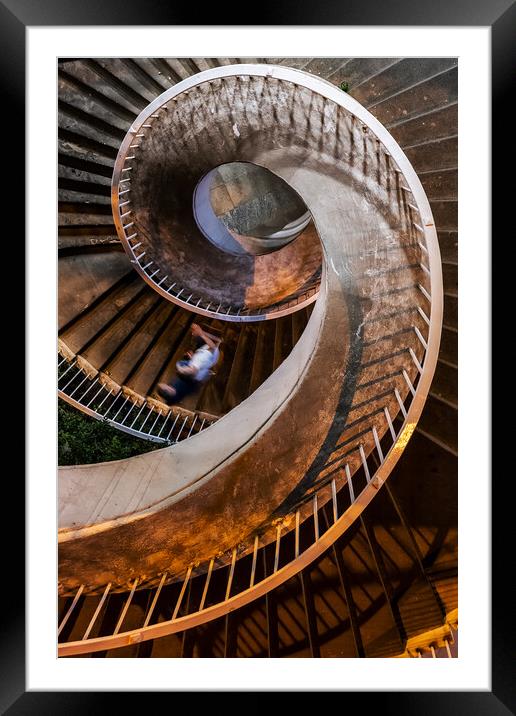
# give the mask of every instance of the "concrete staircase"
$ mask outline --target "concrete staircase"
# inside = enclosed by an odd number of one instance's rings
[[[444,325],[438,365],[428,400],[415,433],[385,489],[380,492],[359,522],[317,561],[273,591],[235,613],[177,635],[104,653],[115,656],[381,656],[401,654],[409,638],[444,622],[457,605],[456,502],[455,485],[457,442],[457,149],[456,60],[375,59],[272,59],[266,61],[300,67],[339,86],[346,81],[351,94],[384,124],[405,151],[426,190],[436,222],[442,256],[445,297]],[[84,377],[86,365],[106,375],[115,384],[152,402],[157,381],[166,380],[187,344],[189,326],[196,316],[158,296],[133,273],[118,241],[110,210],[110,178],[119,143],[138,112],[162,91],[197,71],[234,62],[230,59],[140,59],[63,61],[59,71],[59,162],[60,336],[68,349],[61,370],[68,368],[77,355],[82,359],[82,374],[69,386],[68,395]],[[265,381],[292,349],[306,325],[310,308],[283,318],[254,325],[210,323],[224,331],[224,359],[221,369],[200,395],[184,406],[185,414],[215,418],[234,408]],[[61,641],[81,639],[98,605],[98,597],[79,597],[61,633]],[[124,617],[124,630],[140,625],[156,595],[156,588],[136,590]],[[112,633],[128,596],[114,593],[107,596],[93,633]],[[154,607],[154,619],[165,619],[180,590],[179,583],[163,586]],[[204,596],[202,577],[190,581],[179,610],[192,611]],[[258,570],[275,571],[275,543],[261,548]],[[376,367],[370,378],[377,384],[363,398],[374,411],[374,400],[381,392],[381,376]],[[61,598],[60,622],[70,608],[73,598]],[[214,570],[209,596],[216,603],[218,573]],[[376,363],[382,358],[375,343],[366,362]],[[179,439],[195,434],[202,421],[198,420],[189,432],[183,431]],[[302,523],[301,535],[315,528],[309,519]],[[282,542],[284,560],[295,545]],[[415,497],[414,482],[429,494]],[[241,570],[250,556],[237,561]],[[330,502],[325,508],[331,520]]]

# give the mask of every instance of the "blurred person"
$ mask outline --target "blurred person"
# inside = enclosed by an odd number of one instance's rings
[[[160,383],[157,387],[157,392],[169,406],[177,403],[187,396],[197,391],[213,374],[212,368],[216,365],[220,355],[219,347],[222,340],[204,331],[198,324],[194,323],[191,328],[192,336],[197,346],[195,352],[189,351],[184,359],[176,363],[177,374],[170,384]]]

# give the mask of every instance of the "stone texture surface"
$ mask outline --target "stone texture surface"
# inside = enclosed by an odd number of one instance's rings
[[[429,576],[447,610],[457,606],[456,457],[433,439],[433,431],[440,426],[428,421],[423,434],[416,430],[390,479],[388,486],[394,489],[411,524]],[[343,553],[344,568],[349,577],[353,600],[360,611],[360,630],[367,656],[391,656],[399,653],[399,646],[389,652],[385,646],[392,643],[393,623],[365,538],[360,529],[349,531]],[[371,505],[379,541],[391,581],[406,578],[404,604],[409,598],[412,613],[421,618],[416,625],[411,617],[410,629],[430,628],[441,621],[421,590],[421,580],[412,582],[417,564],[403,566],[412,546],[405,531],[394,517],[385,490],[381,490]],[[344,596],[338,586],[338,576],[331,549],[312,569],[321,656],[357,657]],[[99,151],[113,158],[127,127],[118,130],[108,121],[103,124],[91,103],[91,113],[73,111],[69,104],[59,101],[59,127],[73,133],[73,147],[80,155],[100,162]],[[267,598],[278,606],[278,627],[282,639],[281,656],[309,656],[300,581],[295,577]],[[389,128],[402,147],[456,134],[457,102],[439,108],[438,100],[435,110],[415,114],[414,119],[401,119]],[[226,619],[196,631],[193,640],[174,635],[153,641],[152,656],[224,656]],[[229,656],[268,656],[265,598],[231,616],[231,622],[240,624],[238,632],[238,652]],[[432,388],[445,399],[457,403],[457,330],[450,327],[443,329],[439,364]],[[96,224],[95,216],[85,219],[87,211],[105,208],[111,224],[109,198],[65,189],[59,184],[60,211],[66,211],[76,224]],[[303,67],[337,84],[351,77],[345,73],[349,58],[306,58],[275,58],[272,62]],[[457,198],[457,169],[452,167],[446,171],[435,170],[419,176],[430,198]],[[253,363],[253,382],[259,383],[260,374],[271,365],[276,320],[260,323]],[[159,58],[136,58],[132,61],[144,74],[144,82],[158,93],[174,83],[168,63]],[[153,591],[137,591],[124,621],[124,629],[141,627]],[[442,260],[457,267],[457,225],[438,231]],[[98,597],[85,598],[80,616],[67,639],[81,639],[98,603]],[[371,58],[356,58],[347,69],[356,72],[360,83],[383,69],[371,66]],[[195,58],[189,61],[191,73],[221,64],[217,59]],[[167,610],[176,601],[179,584],[164,589],[161,600]],[[364,341],[381,335],[379,320],[364,323]],[[127,597],[122,592],[109,599],[111,609],[116,613],[111,630]],[[142,656],[139,643],[107,654],[115,656]],[[145,395],[152,372],[142,366],[137,383]],[[405,102],[411,95],[406,86],[395,98],[401,112],[410,109]],[[88,93],[76,93],[68,99],[83,108],[91,101]],[[386,332],[392,333],[402,314],[385,318]],[[370,387],[357,387],[354,404],[368,396]],[[380,393],[389,385],[389,380],[380,379],[369,367]],[[146,88],[124,74],[124,81],[141,93]],[[163,336],[165,345],[171,341],[177,326],[173,323]],[[75,291],[81,293],[80,278],[90,281],[88,272],[76,275]],[[300,335],[297,319],[307,312],[292,313],[293,332]],[[111,58],[99,61],[114,72],[115,61]],[[393,57],[382,60],[386,71],[392,71]],[[335,471],[337,485],[347,488],[339,471]],[[433,143],[437,161],[443,143]],[[60,144],[62,151],[72,149],[69,139]],[[63,597],[63,616],[71,601]],[[226,379],[222,376],[217,388],[222,390]],[[95,148],[87,143],[90,138],[99,143]],[[446,431],[439,431],[445,447]],[[93,257],[91,253],[83,256],[85,262]],[[431,90],[426,81],[421,88]],[[202,590],[204,576],[198,578]],[[210,392],[217,386],[210,382]]]
[[[221,86],[221,91],[216,93],[215,87],[200,87],[170,105],[169,111],[161,113],[146,137],[142,139],[138,157],[131,172],[132,220],[146,250],[146,261],[153,261],[171,281],[208,303],[255,309],[272,305],[303,292],[307,284],[317,278],[321,263],[320,243],[313,228],[302,235],[297,241],[274,252],[274,256],[234,256],[222,251],[208,241],[198,228],[193,215],[192,202],[194,191],[200,179],[214,167],[233,161],[250,161],[246,156],[244,135],[237,137],[239,125],[253,129],[253,142],[270,141],[268,135],[274,111],[274,98],[247,97],[247,93],[255,90],[251,84],[245,89],[231,82]],[[228,120],[220,121],[226,112]],[[263,115],[258,108],[258,102],[263,109]]]
[[[79,575],[90,585],[112,581],[117,584],[138,572],[145,579],[165,568],[176,574],[188,563],[200,561],[245,539],[254,530],[263,529],[274,519],[286,514],[333,467],[347,460],[352,471],[360,467],[359,444],[368,452],[374,447],[371,430],[374,425],[380,435],[388,428],[383,415],[366,397],[351,411],[356,385],[371,374],[395,370],[388,405],[393,418],[398,410],[393,391],[402,367],[413,381],[417,372],[409,353],[405,332],[381,340],[379,333],[364,346],[363,325],[397,311],[405,318],[422,298],[417,286],[426,280],[417,260],[420,250],[412,235],[409,214],[393,168],[377,154],[377,145],[347,113],[306,90],[283,83],[273,88],[263,87],[262,79],[250,80],[246,89],[237,83],[202,90],[174,112],[167,113],[160,130],[147,138],[156,159],[151,168],[142,163],[135,173],[135,187],[142,188],[142,200],[133,188],[137,217],[154,199],[162,209],[165,195],[170,197],[168,215],[155,219],[154,236],[178,229],[186,211],[174,168],[182,180],[193,181],[209,163],[236,159],[255,162],[282,177],[302,196],[312,215],[328,260],[323,294],[316,305],[308,329],[290,356],[258,391],[222,420],[186,444],[143,456],[134,461],[62,470],[63,498],[61,514],[60,582],[71,590]],[[163,148],[163,136],[178,136],[173,123],[183,121],[182,139]],[[403,291],[397,289],[394,273],[403,270]],[[209,107],[217,108],[216,122],[208,125]],[[173,252],[182,243],[174,237]],[[230,128],[237,122],[238,137]],[[404,250],[410,255],[402,265]],[[151,186],[162,195],[155,198]]]
[[[193,200],[195,220],[203,235],[221,251],[238,256],[259,256],[278,251],[296,239],[311,220],[304,203],[287,184],[273,174],[248,162],[234,162],[222,165],[203,176],[195,188]],[[304,244],[309,236],[314,263],[321,261],[318,237],[313,230],[305,237]],[[302,247],[303,242],[299,241],[286,254],[303,261],[306,251]],[[285,286],[292,285],[292,276],[296,274],[290,269],[291,275],[286,277]]]

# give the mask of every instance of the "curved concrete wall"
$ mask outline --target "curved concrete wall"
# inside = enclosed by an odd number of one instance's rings
[[[172,574],[231,547],[287,509],[291,494],[311,489],[314,467],[321,468],[329,453],[353,433],[359,410],[347,424],[360,376],[371,367],[361,356],[371,346],[364,341],[364,326],[384,314],[406,313],[420,302],[419,285],[430,287],[422,262],[394,162],[381,153],[379,143],[349,109],[365,112],[350,99],[336,95],[333,101],[297,84],[260,77],[257,81],[279,83],[269,106],[260,94],[246,104],[219,105],[216,130],[225,134],[226,141],[216,149],[225,156],[262,165],[284,179],[302,196],[312,214],[323,245],[326,263],[323,292],[313,313],[307,332],[278,371],[254,394],[222,420],[187,444],[118,463],[60,470],[60,511],[64,528],[60,535],[60,580],[62,589],[72,589],[83,581],[90,589],[111,581],[118,585],[135,576],[145,581],[166,568]],[[421,188],[406,161],[404,181],[417,193]],[[404,289],[392,291],[392,278],[402,264]],[[420,407],[433,369],[430,359],[426,376],[420,380]],[[182,144],[195,147],[205,135],[202,127]],[[431,233],[431,213],[422,200],[422,221]],[[439,316],[439,293],[434,290],[432,310]],[[404,368],[415,383],[417,370],[410,362]],[[124,475],[128,475],[135,492],[126,495]],[[391,155],[396,146],[383,129]],[[377,431],[381,436],[387,428],[376,420]],[[434,329],[428,343],[434,348],[437,337]],[[398,410],[395,401],[389,405],[393,417]],[[229,130],[237,122],[239,137]],[[201,94],[213,93],[213,88],[204,89]],[[87,487],[88,501],[81,503]],[[404,163],[401,151],[396,159]]]
[[[236,255],[263,255],[282,248],[299,236],[312,219],[300,197],[275,175],[253,164],[239,162],[222,166],[210,172],[201,178],[194,191],[193,208],[196,223],[205,237],[223,251]]]
[[[153,122],[152,129],[135,153],[131,168],[131,233],[137,233],[141,245],[136,254],[145,248],[145,263],[153,260],[152,271],[160,267],[158,279],[166,275],[168,282],[184,289],[183,296],[202,297],[204,303],[256,310],[275,305],[292,296],[300,295],[320,270],[322,257],[319,239],[313,227],[305,231],[302,236],[271,254],[253,256],[249,253],[226,253],[206,239],[196,223],[193,210],[193,199],[199,180],[217,166],[235,161],[252,162],[244,146],[249,137],[241,123],[245,121],[243,100],[233,101],[222,93],[215,98],[201,88],[195,99],[190,94],[182,101],[175,102]],[[254,133],[253,141],[267,143],[267,126]],[[235,133],[229,124],[232,114],[243,131]],[[259,106],[256,100],[253,114]],[[222,135],[216,130],[223,128]],[[255,119],[261,121],[257,113]]]

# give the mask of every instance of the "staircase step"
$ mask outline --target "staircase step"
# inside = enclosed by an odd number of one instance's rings
[[[177,78],[172,76],[171,69],[163,58],[134,58],[134,60],[156,83],[163,87],[162,92],[170,87],[177,82]]]
[[[408,351],[411,347],[420,362],[424,355],[424,348],[415,331],[411,328],[400,330],[393,334],[386,334],[376,337],[374,341],[364,345],[361,358],[363,364],[379,360],[386,354],[393,354],[400,350]]]
[[[74,156],[84,159],[92,159],[98,163],[107,165],[112,167],[117,155],[117,151],[115,148],[81,134],[62,127],[60,127],[58,133],[58,147],[60,152],[69,156]]]
[[[75,314],[73,324],[61,332],[60,336],[73,353],[79,353],[87,344],[104,331],[109,324],[113,322],[133,303],[149,291],[130,273],[125,280],[118,282],[106,279],[104,283],[94,285],[95,294],[89,302],[84,301],[90,294],[86,293],[83,303],[83,310]],[[88,262],[90,266],[100,262],[103,256],[99,256],[96,262]],[[70,258],[80,258],[84,259],[84,255]]]
[[[59,205],[58,222],[59,230],[63,227],[84,226],[90,226],[101,227],[110,226],[114,228],[112,213],[109,206],[94,204],[90,207],[86,204],[71,204],[77,210],[69,211],[66,207],[71,205],[61,201]],[[98,210],[99,207],[104,210],[101,214]]]
[[[403,91],[389,99],[371,108],[372,114],[388,128],[390,124],[402,120],[408,120],[442,107],[457,101],[457,68],[453,67],[441,74]]]
[[[411,266],[401,265],[384,270],[381,264],[375,268],[371,268],[363,274],[356,277],[356,291],[366,296],[386,293],[401,286],[418,285],[416,284],[427,285],[427,275],[420,266],[419,262]],[[425,257],[419,260],[424,264],[425,262]]]
[[[253,357],[256,347],[257,330],[256,326],[246,325],[241,330],[233,360],[223,400],[222,412],[227,412],[244,400],[249,395],[249,387]]]
[[[126,99],[129,106],[141,110],[158,96],[162,90],[156,90],[152,80],[134,61],[127,59],[110,58],[96,60],[96,69],[100,72],[104,72],[109,84],[117,94]]]
[[[352,88],[350,92],[355,99],[368,108],[393,96],[409,87],[419,84],[435,74],[440,73],[457,65],[457,58],[423,58],[419,60],[414,58],[404,58],[391,64],[357,87]]]
[[[419,422],[419,426],[423,431],[436,438],[456,452],[458,447],[458,442],[457,409],[429,394],[426,402],[425,407]]]
[[[92,215],[96,216],[95,223],[105,222],[112,223],[112,211],[110,205],[96,203],[92,202],[88,203],[72,202],[59,202],[59,206],[60,223],[79,223],[91,221],[89,218],[83,218],[83,214],[87,217]],[[67,217],[66,221],[60,221],[63,216]]]
[[[457,331],[443,326],[443,330],[442,330],[439,357],[457,366],[458,356],[458,351],[457,342],[458,338]]]
[[[442,267],[443,273],[443,279],[444,291],[448,294],[457,296],[458,290],[458,268],[456,264],[445,263]]]
[[[170,314],[170,303],[158,297],[152,305],[152,310],[141,325],[134,327],[138,329],[130,340],[124,344],[123,348],[114,355],[104,369],[117,384],[125,385],[129,376],[145,355],[148,347],[152,345],[155,336],[162,328]]]
[[[98,193],[106,197],[110,196],[111,190],[111,183],[109,178],[71,167],[64,166],[60,164],[58,166],[58,184],[59,190],[64,189],[71,191],[77,191],[85,193],[96,194]]]
[[[363,311],[368,321],[378,318],[387,314],[392,314],[397,311],[403,314],[403,319],[407,321],[406,314],[410,309],[420,307],[428,318],[430,311],[429,301],[421,290],[417,281],[410,281],[410,282],[396,286],[386,291],[380,291],[376,294],[373,306],[371,307],[372,300],[366,296],[361,296],[363,307]],[[427,282],[421,284],[428,293]]]
[[[59,263],[58,325],[61,333],[71,322],[76,323],[86,309],[102,296],[107,295],[112,288],[122,279],[127,283],[135,282],[137,275],[132,269],[125,255],[118,252],[113,252],[108,255],[74,255],[60,258]]]
[[[151,393],[172,353],[175,349],[175,342],[186,318],[184,310],[177,306],[171,305],[168,317],[163,321],[165,323],[150,350],[141,363],[133,367],[133,371],[130,377],[126,379],[126,385],[140,395],[146,395]],[[184,321],[180,324],[180,315]]]
[[[456,199],[458,195],[458,172],[456,167],[446,171],[436,170],[429,173],[423,174],[419,177],[426,193],[430,200],[436,200],[442,198],[452,198]]]
[[[455,135],[437,141],[410,148],[404,150],[406,155],[413,167],[418,173],[442,170],[448,168],[455,168],[458,164],[458,139]]]
[[[84,67],[80,66],[76,67],[71,62],[65,70],[58,70],[59,80],[59,95],[60,99],[90,115],[96,116],[102,121],[113,126],[118,129],[127,130],[137,114],[137,110],[131,109],[119,102],[119,96],[114,100],[108,96],[106,89],[101,82],[100,86],[103,91],[96,90],[95,85],[99,85],[99,77]]]
[[[176,364],[178,360],[182,359],[185,353],[190,349],[191,341],[190,328],[195,319],[195,315],[183,309],[173,320],[174,332],[173,342],[170,347],[166,361],[162,367],[159,375],[156,377],[151,390],[151,395],[161,400],[156,391],[157,384],[161,382],[166,383],[170,383],[176,374]]]
[[[60,152],[58,155],[58,162],[59,166],[77,170],[88,180],[99,178],[102,180],[106,178],[111,181],[113,170],[113,161],[109,164],[105,164],[78,157]]]
[[[404,309],[377,314],[372,317],[367,316],[362,327],[362,336],[364,343],[372,343],[385,337],[410,330],[415,331],[416,327],[423,338],[426,342],[428,338],[428,325],[415,306]]]
[[[458,121],[458,103],[438,108],[427,113],[409,120],[403,120],[389,127],[389,131],[402,148],[422,143],[426,141],[434,141],[457,133]]]
[[[438,232],[438,237],[442,261],[457,264],[458,258],[458,232],[455,230],[446,230],[440,229]]]
[[[270,320],[262,323],[258,325],[256,348],[252,365],[249,389],[249,394],[255,391],[273,370],[273,365],[274,349],[273,351],[275,328],[274,321]]]
[[[58,247],[60,254],[60,258],[66,255],[81,253],[108,251],[110,252],[117,250],[123,253],[123,249],[120,243],[117,235],[113,227],[101,227],[67,227],[63,230],[59,229],[58,238]]]
[[[138,83],[138,86],[144,90],[141,94],[145,94],[153,99],[158,96],[164,91],[164,87],[153,77],[151,66],[144,58],[133,59],[124,57],[121,61],[128,71]],[[135,88],[129,80],[129,74],[125,83],[129,84]]]
[[[333,75],[339,76],[339,70],[345,71],[343,65],[348,62],[352,58],[346,58],[337,57],[333,58],[312,58],[303,68],[304,71],[325,78],[332,76],[331,82],[333,80]],[[284,64],[288,64],[288,62],[284,62],[281,58],[271,62],[278,65],[281,61]],[[299,63],[306,62],[306,58],[298,58]],[[338,85],[338,81],[333,82]]]
[[[444,605],[447,612],[451,611],[458,608],[457,569],[457,565],[456,564],[448,570],[448,575],[444,570],[441,577],[438,571],[435,576],[432,576],[432,581]]]
[[[305,68],[312,58],[306,57],[286,58],[280,57],[282,58],[265,58],[267,63],[274,64],[280,64],[297,69]]]
[[[437,231],[441,227],[449,229],[457,227],[458,219],[458,205],[456,199],[451,199],[447,200],[432,200],[430,203]]]
[[[135,327],[154,307],[156,303],[156,293],[146,287],[135,295],[132,300],[124,306],[123,310],[118,312],[111,323],[105,324],[101,330],[92,337],[85,347],[82,347],[80,351],[86,360],[101,371],[131,336]]]
[[[85,237],[89,238],[94,236],[101,237],[114,237],[118,242],[118,239],[115,228],[112,224],[85,224],[87,223],[64,226],[59,226],[58,230],[60,237]]]
[[[188,58],[167,58],[167,64],[171,67],[175,74],[179,77],[179,81],[186,79],[197,72],[198,70],[192,66]]]
[[[394,63],[398,61],[399,58],[390,57],[392,58],[353,58],[348,62],[336,73],[332,77],[332,81],[339,84],[343,82],[347,82],[350,89],[350,93],[354,98],[354,88],[364,82],[368,80],[371,76],[376,75]]]
[[[96,90],[113,102],[127,109],[129,113],[137,114],[148,105],[146,99],[126,85],[122,80],[105,67],[102,60],[90,59],[85,59],[75,66],[67,67],[68,71],[80,80],[90,88]],[[103,61],[110,66],[117,66],[117,60],[113,59]]]
[[[450,295],[445,293],[444,300],[444,308],[443,323],[447,326],[454,328],[457,328],[458,314],[458,301],[457,296]]]
[[[105,145],[108,149],[113,147],[117,152],[121,141],[125,135],[125,130],[114,125],[110,121],[106,121],[83,109],[80,102],[78,107],[63,99],[67,97],[71,98],[75,95],[62,92],[60,87],[59,92],[58,108],[59,112],[58,117],[59,129],[64,129],[81,135],[83,134],[95,141]]]
[[[359,385],[363,385],[377,380],[387,373],[391,374],[396,372],[400,372],[404,369],[411,373],[414,367],[409,351],[404,346],[402,348],[392,352],[384,351],[378,353],[370,364],[363,362],[361,366],[359,375],[357,380]]]
[[[457,404],[457,386],[458,372],[456,367],[442,362],[438,362],[430,390],[434,394],[443,398],[452,403]]]

